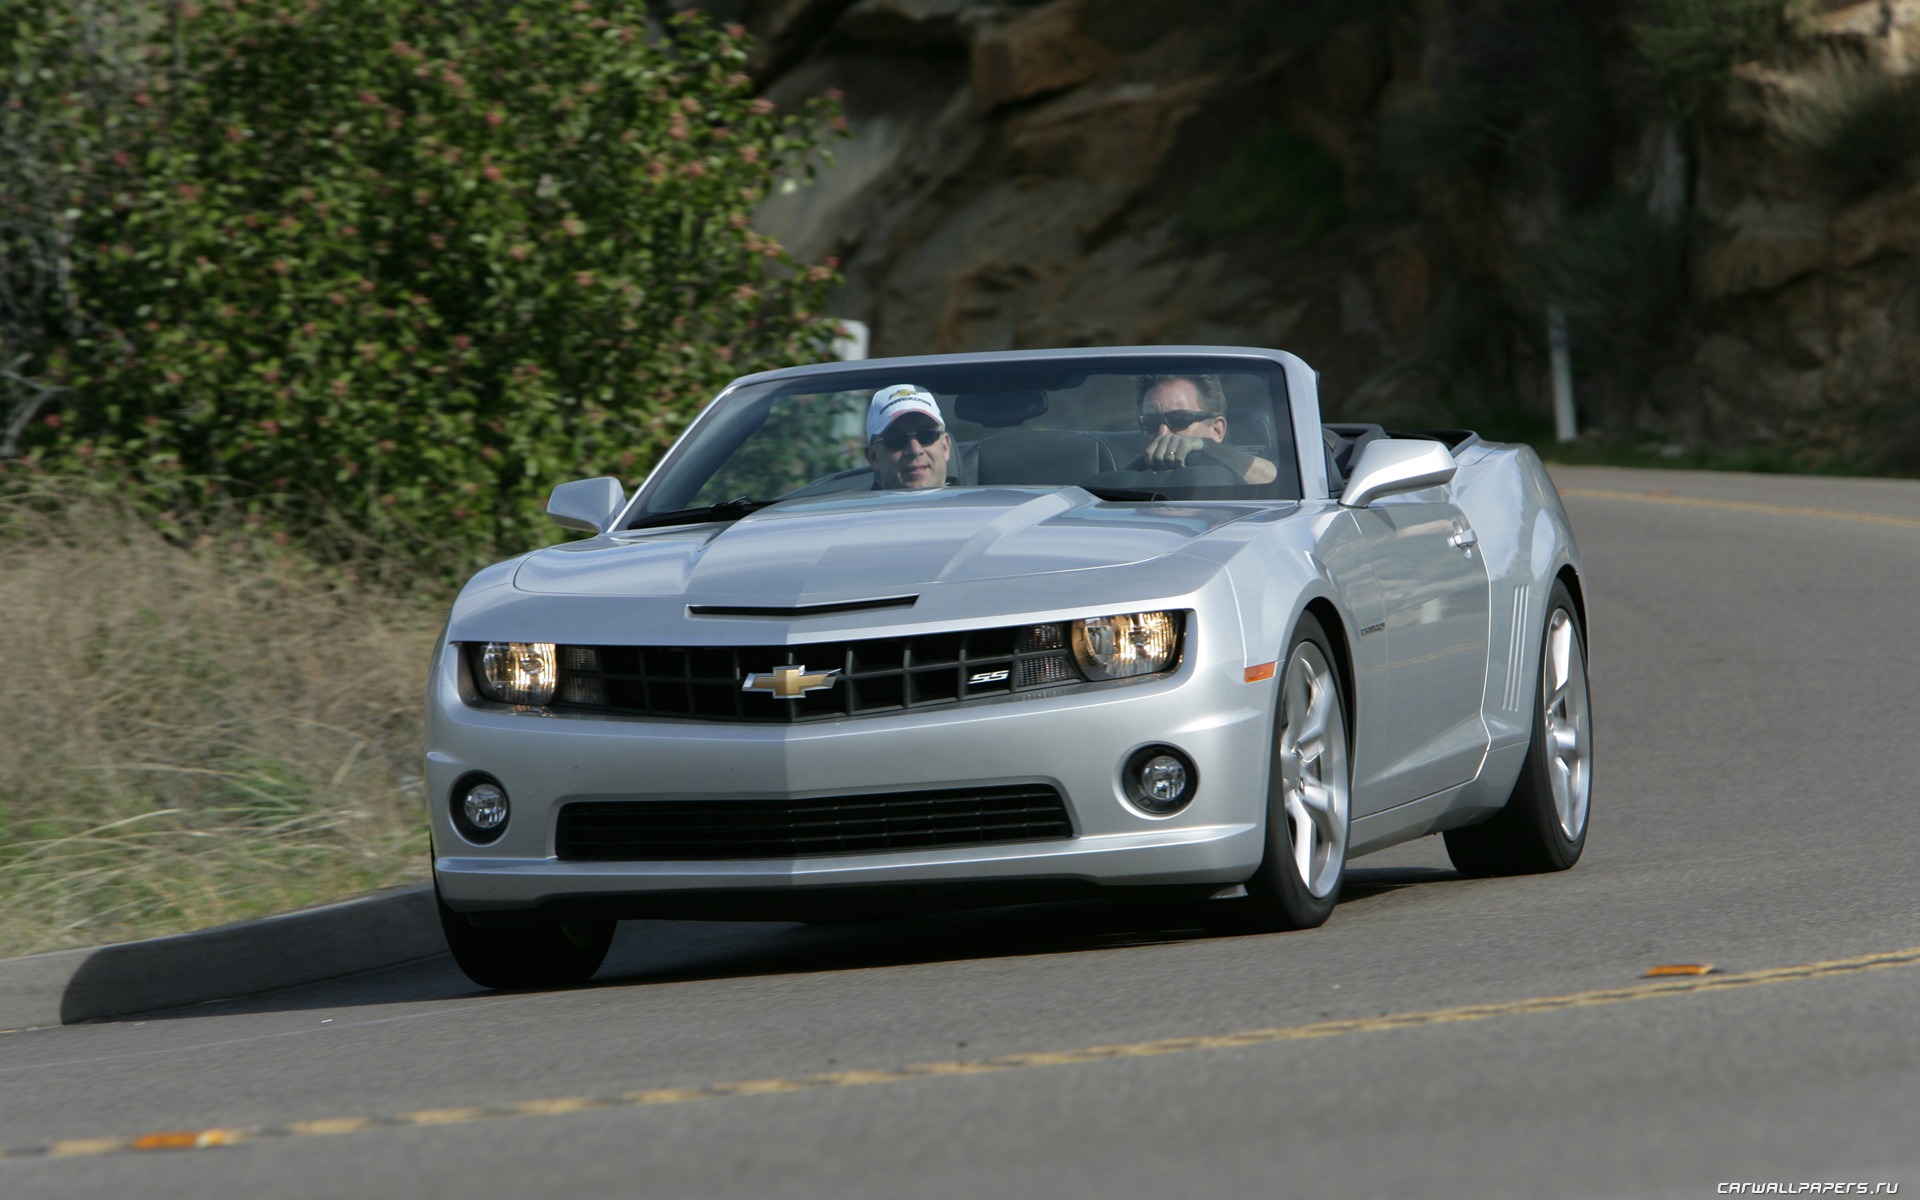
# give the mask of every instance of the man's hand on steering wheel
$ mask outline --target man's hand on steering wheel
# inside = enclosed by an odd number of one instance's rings
[[[1168,433],[1153,438],[1144,449],[1143,457],[1146,469],[1156,471],[1176,469],[1188,465],[1188,456],[1216,444],[1202,438],[1173,433]]]

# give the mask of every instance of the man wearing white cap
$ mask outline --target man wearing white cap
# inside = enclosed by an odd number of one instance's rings
[[[869,440],[865,455],[875,471],[875,489],[923,489],[945,486],[951,445],[937,401],[930,393],[909,383],[883,388],[872,396],[866,426]]]

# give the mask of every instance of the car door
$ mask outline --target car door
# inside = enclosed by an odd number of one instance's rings
[[[1381,811],[1471,780],[1478,770],[1488,744],[1482,710],[1488,646],[1489,578],[1474,532],[1443,486],[1380,499],[1352,513],[1369,550],[1386,627],[1373,633],[1386,639],[1387,719],[1373,727],[1379,742],[1366,757],[1376,772],[1356,794],[1365,796],[1365,811]]]

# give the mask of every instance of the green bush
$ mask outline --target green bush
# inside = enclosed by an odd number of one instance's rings
[[[1417,208],[1425,190],[1439,181],[1451,181],[1494,162],[1502,145],[1500,132],[1489,121],[1484,98],[1476,86],[1466,86],[1427,105],[1403,108],[1383,114],[1378,124],[1369,175],[1376,192],[1396,206]]]
[[[1558,303],[1575,323],[1580,342],[1605,347],[1609,358],[1618,363],[1622,353],[1639,362],[1658,356],[1684,318],[1687,304],[1684,231],[1680,223],[1661,219],[1637,199],[1617,195],[1571,217],[1530,257],[1523,284],[1533,310]]]
[[[822,356],[829,331],[819,315],[834,265],[805,265],[749,228],[750,209],[771,187],[801,171],[833,114],[830,99],[785,116],[752,93],[742,29],[718,29],[691,12],[651,29],[641,0],[516,5],[494,0],[252,0],[181,4],[168,28],[146,31],[131,44],[137,84],[120,116],[76,102],[76,89],[29,71],[92,33],[75,10],[2,0],[16,43],[10,96],[111,150],[75,188],[74,286],[90,320],[46,355],[48,377],[65,391],[29,432],[27,470],[106,463],[136,483],[207,478],[343,513],[365,529],[400,542],[426,538],[464,563],[544,535],[539,505],[554,481],[587,474],[639,475],[722,381],[747,369]]]
[[[1677,105],[1688,110],[1724,87],[1733,65],[1761,55],[1807,27],[1812,0],[1648,0],[1645,18],[1632,26],[1638,49]]]
[[[102,0],[62,19],[22,0],[0,0],[0,461],[18,453],[29,421],[68,390],[53,373],[61,348],[88,329],[88,315],[74,286],[74,249],[89,196],[100,192],[99,171],[116,153],[125,157],[126,118],[145,72],[127,47],[153,32],[158,12],[144,11],[130,0]]]
[[[1920,156],[1920,87],[1909,77],[1897,76],[1843,49],[1823,53],[1807,76],[1808,87],[1785,103],[1779,125],[1783,142],[1811,161],[1845,198],[1854,198],[1910,179]]]
[[[1243,139],[1221,162],[1215,172],[1192,191],[1182,213],[1187,225],[1203,233],[1231,233],[1262,227],[1281,229],[1297,246],[1311,243],[1341,218],[1345,211],[1341,167],[1325,150],[1277,126],[1258,131]]]
[[[1417,102],[1407,93],[1385,108],[1375,128],[1369,170],[1370,200],[1390,212],[1423,211],[1464,185],[1554,196],[1572,208],[1588,204],[1612,186],[1612,150],[1621,138],[1618,98],[1608,77],[1605,50],[1613,30],[1607,7],[1550,0],[1449,0],[1450,20],[1434,29],[1426,54],[1433,84]]]

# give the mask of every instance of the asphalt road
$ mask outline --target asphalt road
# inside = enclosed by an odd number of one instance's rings
[[[1564,875],[1480,882],[1458,879],[1435,838],[1357,862],[1346,899],[1322,931],[1278,936],[1208,936],[1186,915],[1076,905],[843,927],[630,923],[594,986],[572,992],[499,996],[474,990],[445,959],[270,996],[108,1023],[0,1035],[0,1150],[0,1196],[1110,1196],[1709,1197],[1725,1183],[1920,1185],[1920,907],[1915,881],[1920,725],[1920,484],[1595,470],[1556,471],[1587,560],[1599,763],[1587,857]],[[126,1152],[124,1138],[168,1131],[214,1143],[242,1128],[253,1139],[195,1150]],[[1671,981],[1641,978],[1663,963],[1713,963],[1717,974]]]

